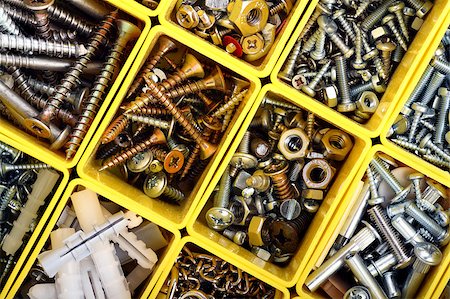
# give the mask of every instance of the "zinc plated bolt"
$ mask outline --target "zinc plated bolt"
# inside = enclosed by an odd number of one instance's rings
[[[426,181],[426,182],[428,186],[426,188],[423,193],[423,195],[422,199],[432,204],[435,204],[441,197],[445,200],[449,199],[448,198],[446,190],[442,185],[433,181],[429,180]]]
[[[435,95],[438,90],[442,85],[446,77],[446,75],[438,71],[432,75],[432,76],[429,82],[429,83],[425,89],[420,101],[421,104],[425,106],[429,104],[434,98]]]
[[[442,258],[442,253],[439,248],[434,245],[430,243],[420,243],[414,247],[414,251],[416,258],[411,271],[410,271],[403,287],[402,294],[405,298],[412,298],[414,297],[422,282],[431,267],[437,265],[441,262]]]
[[[378,93],[381,93],[385,91],[386,87],[386,85],[381,81],[379,76],[377,75],[373,75],[369,81],[360,85],[353,86],[350,90],[350,94],[353,98],[354,97],[360,94],[365,91],[374,91]]]
[[[434,134],[434,143],[439,146],[442,146],[444,143],[444,136],[445,132],[444,131],[448,121],[448,114],[450,106],[450,90],[446,88],[441,87],[438,92],[440,96],[440,98],[439,105],[440,103],[439,113],[437,121],[436,130]]]
[[[314,97],[316,93],[316,91],[314,90],[319,83],[324,74],[327,72],[331,64],[331,60],[327,60],[327,61],[321,68],[315,77],[311,81],[308,85],[303,85],[301,89],[304,92],[308,95],[312,97]]]

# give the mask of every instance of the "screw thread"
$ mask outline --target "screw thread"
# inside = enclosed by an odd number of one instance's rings
[[[30,12],[26,10],[20,9],[18,7],[7,4],[9,3],[4,2],[0,2],[0,7],[3,8],[10,18],[16,22],[18,22],[23,25],[27,26],[32,27],[36,26],[36,22]]]
[[[109,143],[99,147],[99,149],[97,150],[95,158],[101,160],[102,160],[111,156],[119,151],[121,147],[120,146],[119,144],[111,142],[112,143]]]
[[[434,243],[436,241],[432,234],[424,228],[423,229],[422,227],[418,229],[419,234],[426,240],[432,243]]]
[[[306,123],[306,127],[305,131],[310,140],[311,139],[312,139],[313,134],[314,130],[315,120],[315,114],[310,112],[309,112],[307,116]]]
[[[450,162],[448,162],[444,160],[437,156],[429,154],[426,154],[422,156],[423,159],[437,166],[441,167],[445,167],[448,169],[450,169]]]
[[[390,6],[396,1],[394,0],[388,0],[381,5],[363,20],[360,26],[362,30],[367,32],[368,31],[373,27],[374,27],[376,23],[380,21],[383,16],[387,13],[389,6]]]
[[[378,190],[375,181],[373,172],[370,166],[369,166],[366,171],[367,177],[369,182],[369,186],[372,199],[373,198],[378,198],[379,196]]]
[[[169,114],[169,112],[165,109],[158,107],[153,107],[147,106],[134,111],[136,114],[145,115],[152,115],[165,116]]]
[[[354,16],[356,18],[357,18],[364,13],[367,9],[369,5],[372,1],[368,0],[364,1],[362,1],[357,8],[355,13]]]
[[[444,151],[436,145],[429,140],[428,141],[425,145],[435,152],[437,154],[448,162],[450,162],[450,155],[449,155]]]
[[[331,62],[329,59],[321,68],[317,74],[313,79],[308,85],[309,88],[314,89],[316,89],[315,88],[322,78],[327,71],[331,64]]]
[[[34,11],[34,15],[36,22],[36,31],[37,35],[44,39],[49,39],[51,38],[50,25],[47,11],[45,10],[42,10],[38,11]]]
[[[412,93],[408,99],[405,103],[405,107],[409,107],[413,102],[416,102],[432,76],[434,72],[434,67],[430,65],[428,65],[421,78],[415,87]]]
[[[151,117],[138,115],[132,114],[127,114],[126,117],[127,117],[133,121],[143,123],[163,129],[169,129],[170,125],[171,124],[167,121]]]
[[[222,120],[222,125],[221,132],[225,132],[231,122],[234,113],[233,110],[228,110],[224,116]]]
[[[181,83],[187,79],[187,77],[185,73],[178,69],[176,72],[167,77],[167,78],[160,83],[161,88],[163,91],[168,90],[175,87],[176,85]]]
[[[166,95],[167,96],[171,98],[181,97],[181,96],[198,92],[209,88],[204,84],[202,80],[199,81],[197,81],[191,82],[187,84],[179,86],[167,92]]]
[[[47,10],[51,19],[66,26],[68,28],[74,30],[84,36],[90,36],[93,31],[94,31],[94,27],[72,14],[66,11],[60,7],[55,5],[53,5],[49,7],[48,6]]]
[[[288,57],[282,69],[279,74],[280,77],[286,80],[289,80],[292,76],[294,72],[296,61],[300,53],[302,44],[302,40],[298,39],[295,44]]]
[[[180,178],[181,179],[185,178],[191,170],[191,169],[195,162],[199,157],[200,153],[200,147],[197,143],[194,148],[188,158],[181,173]]]
[[[0,217],[1,220],[5,219],[4,218],[3,211],[5,211],[9,203],[15,196],[17,192],[17,187],[16,185],[12,185],[11,187],[1,193],[0,202],[0,215],[3,217]]]
[[[355,62],[362,63],[363,63],[362,54],[362,36],[360,28],[356,25],[354,25],[354,29],[356,33],[355,41]]]
[[[275,106],[292,110],[298,110],[300,109],[296,106],[292,104],[286,102],[273,99],[266,97],[265,97],[262,104],[265,105],[265,104]]]
[[[416,11],[420,9],[422,6],[423,5],[423,1],[419,0],[406,0],[407,3],[413,7]]]
[[[231,100],[229,100],[217,109],[212,115],[214,117],[219,117],[225,114],[229,111],[234,109],[234,107],[238,105],[242,100],[246,94],[248,90],[249,89],[245,89],[240,92],[234,96],[229,99]]]
[[[347,76],[347,67],[345,58],[342,56],[337,56],[335,59],[336,68],[336,72],[338,84],[338,89],[340,93],[340,97],[341,101],[342,104],[346,104],[351,102],[351,98],[350,93]]]
[[[421,119],[420,122],[421,125],[426,129],[430,131],[436,131],[435,125],[434,124],[423,119]],[[418,140],[421,138],[417,138]]]
[[[289,174],[288,176],[290,181],[293,182],[297,181],[300,175],[302,169],[304,165],[304,162],[299,161],[295,161],[292,165],[291,170],[290,168]]]
[[[353,29],[353,27],[351,23],[343,16],[339,16],[337,19],[341,24],[343,30],[352,41],[355,42],[356,40],[356,35]]]
[[[314,57],[314,59],[318,60],[323,58],[325,55],[326,54],[324,49],[325,47],[326,38],[326,34],[324,30],[320,29],[319,30],[319,35],[315,43],[315,48],[313,52],[311,53],[311,57]]]
[[[420,153],[421,154],[425,154],[429,153],[429,150],[424,148],[420,148],[418,145],[407,141],[396,139],[391,139],[391,141],[403,148],[407,149],[411,151],[416,151]]]
[[[294,197],[294,191],[287,176],[286,172],[285,172],[278,174],[274,175],[270,175],[270,176],[272,180],[274,190],[276,195],[279,200],[288,199],[293,199]]]
[[[314,47],[316,43],[317,40],[321,34],[322,29],[319,28],[308,38],[301,49],[301,53],[307,53],[311,51]]]
[[[76,41],[78,36],[76,31],[68,30],[51,30],[51,38],[56,41]]]
[[[408,28],[407,26],[401,10],[396,10],[394,13],[398,22],[400,26],[401,32],[406,39],[408,42],[410,38],[409,35]]]
[[[402,35],[398,30],[396,26],[393,21],[389,21],[387,24],[391,31],[394,35],[394,38],[398,44],[399,44],[406,52],[408,47],[406,41],[404,40]]]
[[[440,99],[440,107],[439,112],[436,129],[434,136],[434,143],[439,145],[443,145],[444,143],[444,138],[445,128],[447,124],[448,114],[450,106],[450,96],[441,96]]]
[[[303,37],[307,35],[315,23],[317,19],[322,13],[322,10],[318,5],[315,10],[305,25],[303,29],[298,38],[298,40],[303,40]]]
[[[220,180],[219,185],[219,190],[216,194],[215,198],[214,199],[214,207],[218,207],[227,208],[229,204],[229,200],[231,191],[231,182],[232,184],[231,178],[229,174],[230,168],[231,167],[227,166]]]
[[[0,29],[3,31],[13,35],[20,35],[21,33],[19,28],[14,22],[7,12],[3,7],[0,7]]]
[[[366,83],[358,85],[355,86],[350,89],[350,93],[352,97],[354,97],[361,93],[365,91],[372,90],[373,90],[373,84],[370,82],[366,82]]]
[[[405,207],[405,213],[412,217],[436,238],[438,238],[438,239],[443,236],[446,232],[443,228],[424,212],[417,207],[414,203],[410,202]]]
[[[407,261],[409,258],[405,245],[400,238],[399,234],[395,231],[390,222],[382,207],[377,205],[366,211],[375,225],[378,231],[381,235],[383,239],[389,244],[392,252],[396,257],[398,262],[401,263]]]
[[[400,193],[403,189],[403,188],[396,178],[383,166],[381,159],[377,156],[375,156],[371,161],[370,163],[374,168],[388,184],[394,191],[396,193]]]
[[[238,147],[238,152],[244,153],[247,154],[249,153],[250,149],[251,136],[249,131],[246,131]]]
[[[184,200],[185,199],[185,195],[179,190],[174,187],[170,186],[166,186],[166,187],[163,192],[163,195],[173,200],[178,203]]]
[[[338,36],[338,35],[334,33],[328,35],[331,40],[338,48],[343,55],[344,55],[350,51],[352,51],[351,50],[343,40],[343,39]]]
[[[415,139],[416,135],[416,133],[420,119],[421,119],[422,113],[419,111],[415,111],[411,125],[408,137],[408,141],[411,142]]]
[[[431,78],[429,83],[426,88],[421,98],[421,99],[420,103],[424,105],[425,106],[429,104],[434,97],[439,87],[441,86],[445,79],[446,75],[439,72],[435,72]]]
[[[300,215],[296,218],[289,221],[289,222],[295,226],[299,238],[301,238],[306,231],[313,218],[313,214],[309,213],[305,211],[301,211]]]
[[[128,118],[124,115],[120,115],[110,124],[103,134],[101,138],[101,143],[104,144],[108,143],[112,141],[125,129],[128,124]]]
[[[392,52],[388,51],[383,51],[381,55],[382,57],[382,67],[383,73],[384,79],[388,77],[390,73],[391,65],[391,56]],[[381,77],[381,74],[380,75]]]
[[[7,144],[0,141],[0,148],[2,151],[6,151],[7,152],[13,156],[19,155],[20,151],[8,145]]]
[[[450,74],[450,63],[441,58],[435,58],[434,60],[433,58],[432,65],[433,67],[440,72],[447,74]]]

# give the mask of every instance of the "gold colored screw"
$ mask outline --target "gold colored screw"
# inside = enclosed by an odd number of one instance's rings
[[[108,143],[112,141],[125,129],[129,122],[128,118],[123,115],[120,115],[110,124],[103,134],[101,138],[101,143],[104,144]]]

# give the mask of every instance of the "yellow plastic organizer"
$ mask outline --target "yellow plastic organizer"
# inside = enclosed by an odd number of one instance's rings
[[[305,96],[289,91],[283,92],[276,86],[268,83],[261,91],[236,136],[231,135],[227,138],[234,140],[222,162],[211,181],[195,212],[189,220],[187,227],[189,234],[197,238],[212,248],[214,253],[222,253],[233,259],[246,271],[252,275],[259,277],[265,277],[278,288],[294,286],[306,264],[309,260],[327,227],[335,209],[339,206],[341,199],[363,160],[363,154],[370,148],[371,142],[369,138],[352,131],[352,127],[345,127],[335,122],[327,111],[321,111],[318,103]],[[283,267],[264,261],[256,256],[248,250],[238,245],[207,226],[204,213],[213,205],[210,197],[237,148],[267,92],[275,95],[298,106],[302,109],[313,112],[317,117],[346,132],[354,138],[354,146],[346,160],[338,172],[331,187],[328,192],[305,235],[297,251],[287,266]]]
[[[33,232],[27,242],[23,250],[20,254],[15,265],[6,281],[3,289],[0,289],[0,298],[5,298],[14,282],[29,254],[37,240],[44,226],[55,207],[69,180],[69,172],[67,169],[56,163],[47,155],[44,152],[41,148],[34,148],[25,146],[19,142],[7,136],[3,135],[3,132],[0,132],[0,141],[9,145],[23,152],[24,153],[52,166],[61,176],[59,182],[59,186],[55,189],[53,197],[47,202],[45,209],[39,219]]]
[[[32,267],[35,263],[37,258],[47,241],[64,208],[67,204],[72,193],[79,187],[87,188],[130,211],[134,212],[141,216],[141,212],[130,206],[128,201],[121,198],[118,198],[100,186],[81,179],[74,179],[69,184],[47,225],[43,230],[39,240],[22,269],[19,275],[11,289],[6,299],[12,299],[20,288]],[[161,222],[157,219],[142,217],[154,223],[165,230],[164,234],[167,236],[170,235],[169,243],[161,252],[157,252],[158,257],[158,261],[146,283],[147,284],[139,298],[147,298],[156,282],[164,269],[164,266],[169,262],[165,261],[176,253],[177,246],[181,239],[181,235],[179,231],[164,222]]]
[[[175,262],[178,255],[181,251],[184,246],[187,246],[189,249],[200,248],[200,251],[207,251],[212,254],[237,267],[250,274],[239,262],[231,256],[215,250],[214,246],[203,242],[202,241],[191,236],[183,237],[176,247],[177,249],[172,256],[167,258],[165,261],[164,270],[161,275],[154,288],[152,293],[150,295],[149,299],[153,299],[157,298],[160,291],[172,268]],[[275,286],[272,282],[268,281],[262,276],[254,276],[258,279],[266,283],[275,288],[276,291],[274,299],[286,299],[290,298],[289,291],[284,287],[279,287]]]
[[[117,77],[111,87],[90,127],[75,155],[71,160],[66,160],[63,151],[56,152],[49,149],[49,145],[11,123],[2,118],[0,120],[0,129],[5,134],[18,141],[25,146],[29,148],[37,148],[44,154],[42,155],[49,158],[55,165],[59,165],[66,168],[73,168],[80,159],[96,129],[100,123],[111,102],[114,98],[125,77],[129,74],[129,70],[131,66],[142,46],[151,26],[150,18],[144,14],[137,8],[137,4],[133,3],[128,4],[121,1],[109,0],[103,0],[114,6],[130,16],[135,18],[141,30],[141,33],[128,57],[125,61]]]
[[[135,8],[139,10],[145,14],[146,15],[151,17],[155,17],[161,14],[164,10],[168,3],[168,1],[164,0],[157,0],[159,3],[156,9],[152,9],[142,4],[140,0],[121,0],[132,5],[136,5]]]
[[[415,76],[412,78],[404,91],[393,112],[387,120],[380,135],[381,142],[387,147],[395,150],[402,154],[407,156],[415,164],[421,164],[427,167],[429,173],[432,173],[438,177],[442,181],[448,181],[450,177],[449,172],[442,169],[426,161],[412,153],[398,146],[387,138],[387,134],[389,130],[394,123],[396,118],[399,114],[405,103],[409,98],[429,63],[434,55],[435,51],[439,45],[446,31],[450,25],[450,11],[448,11],[445,19],[434,38],[430,43],[429,47],[422,59],[421,62],[415,71]]]
[[[160,37],[165,36],[172,38],[175,42],[188,48],[191,53],[198,53],[201,60],[212,62],[210,58],[202,54],[206,50],[188,35],[181,35],[162,26],[158,26],[153,28],[144,44],[143,49],[139,54],[135,63],[117,95],[114,102],[107,113],[79,164],[77,169],[80,177],[94,182],[117,197],[128,200],[135,210],[140,211],[143,216],[154,219],[158,218],[176,228],[181,229],[186,226],[188,216],[191,215],[227,149],[232,140],[223,137],[215,154],[211,159],[190,195],[180,204],[176,205],[148,197],[142,190],[132,186],[108,171],[98,172],[101,162],[95,159],[95,153],[100,143],[100,139],[102,134],[108,126],[118,110],[136,74],[143,64]],[[260,90],[260,82],[258,78],[239,70],[233,66],[222,64],[223,69],[246,78],[251,84],[245,98],[241,103],[231,122],[223,136],[231,136],[235,135]],[[216,60],[216,64],[222,63]]]
[[[445,272],[443,276],[440,280],[436,287],[435,291],[432,296],[431,298],[440,298],[441,294],[442,296],[444,292],[448,292],[448,288],[446,291],[446,286],[448,285],[450,278],[450,265]]]
[[[450,184],[449,180],[440,181],[437,176],[429,172],[429,168],[425,165],[415,163],[400,152],[382,145],[374,145],[371,149],[365,156],[362,164],[348,189],[347,193],[338,209],[335,212],[332,219],[329,223],[329,229],[319,236],[320,241],[315,251],[303,269],[296,287],[297,292],[301,298],[323,298],[318,292],[311,293],[307,288],[303,286],[309,274],[319,266],[335,241],[343,224],[342,218],[351,217],[350,212],[357,199],[356,194],[368,166],[370,162],[376,153],[380,152],[392,157],[401,163],[412,168],[430,178],[435,180],[449,188]],[[431,268],[415,298],[431,298],[442,278],[450,262],[450,246],[446,246],[442,249],[443,259],[439,265]]]
[[[345,127],[353,128],[372,138],[379,136],[382,129],[388,118],[392,113],[404,91],[409,85],[411,80],[414,80],[417,76],[416,69],[421,62],[424,55],[426,55],[429,45],[444,21],[450,8],[450,1],[444,0],[436,0],[432,9],[428,14],[421,28],[417,34],[391,78],[386,90],[381,99],[378,108],[367,123],[361,124],[347,117],[339,112],[316,100],[321,105],[321,109],[328,111],[335,121]],[[271,75],[271,81],[275,84],[298,94],[303,94],[301,91],[297,90],[287,83],[278,78],[278,75],[281,70],[297,39],[310,17],[319,1],[313,0],[300,21],[298,26],[280,57]]]
[[[193,42],[197,43],[207,51],[212,59],[225,63],[228,65],[235,65],[241,69],[252,73],[261,78],[269,76],[273,68],[297,23],[310,1],[302,0],[297,0],[286,20],[284,27],[279,31],[273,44],[267,55],[254,62],[247,62],[244,60],[231,55],[224,50],[179,25],[178,24],[175,17],[177,7],[181,4],[181,0],[162,0],[169,2],[162,13],[159,15],[159,19],[162,25],[178,33],[178,34],[188,36],[192,38]]]

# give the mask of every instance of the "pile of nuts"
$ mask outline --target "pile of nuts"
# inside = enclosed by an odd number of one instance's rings
[[[187,48],[166,36],[161,36],[152,52],[129,90],[128,99],[101,138],[101,145],[95,158],[104,160],[102,170],[113,167],[119,167],[124,176],[130,183],[143,188],[145,194],[152,198],[162,198],[175,203],[181,203],[186,196],[181,187],[190,192],[216,150],[221,139],[232,119],[240,103],[246,96],[250,83],[242,79],[226,73],[217,65],[212,64],[193,52],[186,53]]]
[[[279,74],[279,78],[290,83],[295,88],[333,108],[360,123],[366,123],[378,107],[380,98],[384,92],[391,76],[423,22],[423,18],[432,7],[432,3],[428,1],[407,1],[408,5],[401,1],[390,0],[384,1],[342,1],[342,5],[334,1],[321,0],[305,26]]]
[[[139,28],[129,21],[129,17],[116,10],[95,0],[81,1],[64,1],[44,0],[40,1],[26,0],[9,0],[0,2],[0,29],[5,34],[0,34],[0,64],[4,72],[0,84],[0,114],[26,131],[48,142],[51,150],[64,149],[68,160],[73,158],[85,137],[100,107],[126,58],[127,44],[137,39],[141,32]]]
[[[275,94],[268,92],[228,166],[222,176],[215,194],[213,207],[207,211],[205,217],[209,227],[219,232],[239,245],[243,245],[263,260],[279,263],[286,263],[296,251],[314,215],[318,210],[341,166],[353,147],[353,138],[345,132],[332,127],[327,123],[315,117],[313,113],[302,110],[297,106],[282,100]]]
[[[439,265],[443,256],[439,247],[445,246],[450,240],[450,209],[444,210],[441,204],[448,205],[448,189],[437,182],[426,177],[408,166],[398,165],[397,161],[384,153],[378,152],[372,159],[367,169],[363,187],[350,210],[349,214],[325,262],[308,276],[304,285],[313,293],[321,287],[330,297],[359,298],[416,298],[416,294],[431,267]],[[351,288],[354,283],[349,281],[349,269],[358,285]]]
[[[270,3],[265,0],[233,0],[229,1],[189,0],[183,0],[181,5],[177,9],[175,16],[179,25],[186,29],[191,30],[197,35],[204,39],[210,41],[215,45],[224,48],[225,51],[248,62],[253,62],[265,57],[274,43],[277,34],[286,23],[286,19],[290,12],[294,4],[295,0],[282,0]]]
[[[450,47],[450,33],[448,29],[433,57],[401,111],[401,112],[388,132],[387,137],[396,144],[410,151],[438,167],[450,172],[450,154],[448,147],[450,144],[449,119],[450,97],[450,89],[448,77],[450,73],[449,51]]]
[[[37,210],[51,198],[51,192],[60,176],[53,171],[47,170],[55,180],[47,182],[51,185],[45,190],[33,190],[38,177],[39,170],[52,168],[47,164],[42,163],[14,148],[0,141],[0,240],[2,240],[0,251],[0,261],[1,269],[0,286],[4,286],[9,274],[22,251],[21,248],[26,245],[29,236],[33,231],[42,213]]]
[[[202,298],[206,299],[221,298],[260,298],[269,299],[275,297],[275,289],[238,268],[221,259],[216,256],[206,253],[201,253],[193,252],[185,245],[179,254],[170,274],[160,292],[166,294],[166,298]]]

